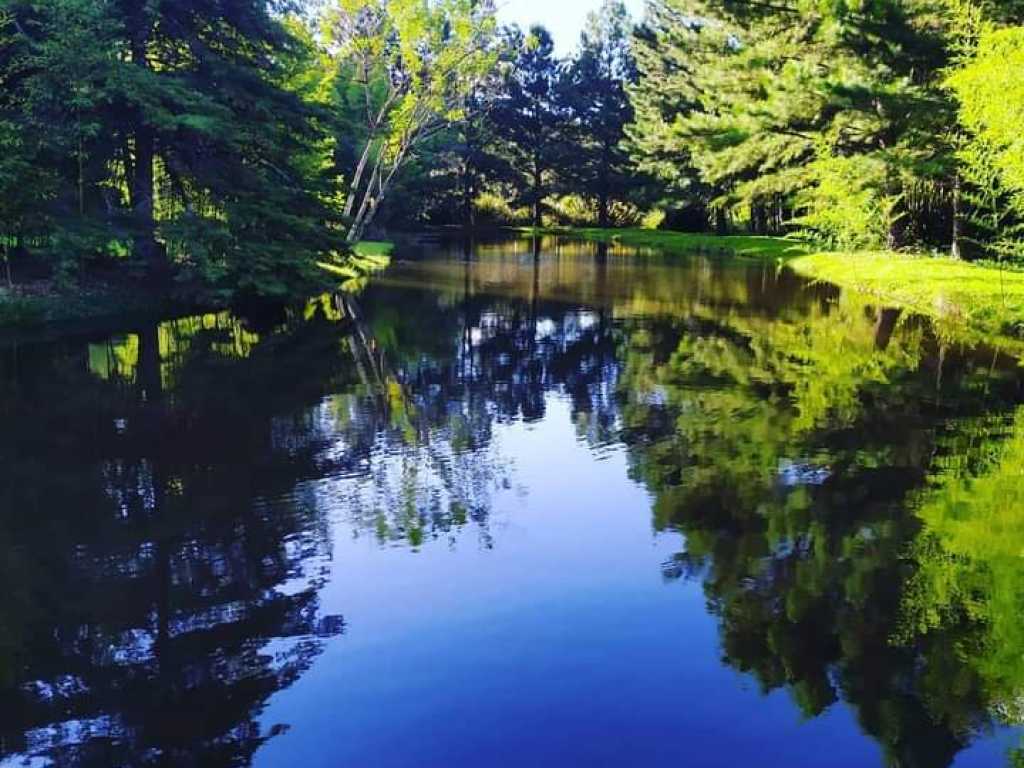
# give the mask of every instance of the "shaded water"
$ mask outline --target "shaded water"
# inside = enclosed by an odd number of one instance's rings
[[[1024,382],[1018,363],[992,350],[963,348],[922,323],[763,264],[654,255],[568,242],[508,242],[436,246],[394,266],[354,302],[325,298],[269,323],[219,315],[145,324],[87,337],[0,346],[0,765],[564,766],[568,765],[1003,766],[1019,761],[1024,710]]]

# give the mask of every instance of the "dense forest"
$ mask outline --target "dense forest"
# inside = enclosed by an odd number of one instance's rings
[[[572,55],[559,59],[548,31],[501,26],[490,0],[267,0],[146,2],[142,0],[0,0],[0,249],[7,292],[34,281],[66,289],[97,279],[143,283],[156,293],[203,301],[308,294],[362,268],[352,248],[384,227],[530,225],[639,226],[725,233],[792,234],[833,249],[933,250],[971,259],[1019,259],[1024,218],[1024,77],[1024,6],[1017,0],[907,0],[843,1],[649,0],[643,19],[632,20],[619,0],[608,0],[591,17]]]

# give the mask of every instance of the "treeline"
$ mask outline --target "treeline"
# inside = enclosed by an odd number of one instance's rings
[[[634,23],[620,0],[607,0],[589,16],[575,51],[565,59],[557,56],[551,34],[541,25],[525,31],[513,27],[499,30],[500,52],[494,76],[472,94],[467,116],[437,138],[404,180],[401,204],[390,211],[397,221],[474,226],[499,225],[636,225],[656,215],[658,189],[651,176],[638,169],[626,141],[626,129],[635,117],[629,90],[637,84],[637,70],[633,52]]]
[[[640,76],[632,97],[638,118],[628,131],[638,164],[684,196],[695,196],[711,209],[762,232],[799,231],[831,246],[843,249],[925,247],[946,249],[957,256],[1024,257],[1019,235],[1024,217],[1024,74],[1024,4],[1016,0],[873,0],[869,2],[785,0],[651,0],[634,48]]]
[[[499,27],[491,0],[245,0],[217,4],[201,0],[0,0],[0,277],[71,285],[96,272],[144,278],[155,290],[222,299],[250,294],[280,296],[309,291],[358,270],[351,247],[381,226],[532,224],[642,225],[722,232],[797,233],[836,248],[934,248],[969,257],[1019,257],[1024,223],[1024,26],[1023,0],[772,0],[649,0],[643,21],[635,25],[619,0],[608,0],[592,15],[572,55],[559,59],[547,30]]]
[[[478,223],[642,225],[706,231],[796,234],[835,249],[909,249],[947,252],[956,257],[1024,260],[1024,4],[1018,0],[880,0],[865,2],[790,0],[648,0],[643,20],[634,26],[620,3],[609,0],[590,19],[575,53],[563,62],[555,57],[550,37],[543,28],[511,33],[503,48],[506,73],[480,101],[472,117],[438,140],[437,151],[409,180],[402,210],[434,223]]]
[[[239,0],[235,2],[116,0],[0,0],[0,251],[9,288],[37,279],[73,289],[98,275],[144,280],[155,292],[221,300],[253,295],[278,297],[307,293],[360,270],[352,246],[383,227],[447,224],[638,223],[650,201],[623,140],[633,113],[628,90],[636,81],[631,21],[620,1],[610,0],[592,16],[573,57],[559,60],[546,30],[499,27],[491,0]]]
[[[362,237],[406,163],[441,130],[465,117],[468,97],[494,75],[499,41],[491,5],[473,0],[335,0],[307,5],[289,0],[165,0],[0,0],[0,251],[7,285],[36,278],[68,286],[98,273],[143,279],[155,292],[221,300],[245,295],[283,296],[310,291],[353,271],[352,244]]]

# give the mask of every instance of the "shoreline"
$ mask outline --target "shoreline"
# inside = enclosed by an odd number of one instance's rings
[[[772,259],[803,277],[857,293],[931,319],[951,336],[972,343],[1010,344],[1018,351],[1024,348],[1024,272],[931,255],[880,251],[820,251],[810,244],[781,237],[730,235],[722,236],[659,230],[574,228],[526,228],[515,229],[524,234],[575,237],[596,242],[620,243],[627,246],[656,248],[671,253],[718,254],[742,258]]]
[[[670,253],[715,253],[734,257],[763,259],[772,258],[783,261],[807,254],[812,249],[804,242],[780,237],[744,235],[721,235],[635,228],[610,229],[557,227],[513,227],[506,230],[530,236],[563,236],[598,242],[614,243],[626,246],[655,248]]]
[[[163,299],[155,302],[133,284],[94,282],[69,291],[55,291],[45,294],[11,295],[5,286],[0,286],[0,337],[10,337],[25,334],[60,335],[71,332],[99,330],[114,323],[151,320],[155,318],[178,317],[194,314],[229,309],[227,303]],[[355,256],[366,261],[370,270],[375,269],[386,263],[394,247],[393,243],[384,241],[366,241],[355,246]],[[347,280],[356,275],[354,270],[340,276]]]
[[[1024,346],[1024,272],[1005,270],[944,257],[884,252],[817,252],[795,258],[786,265],[801,276],[874,298],[933,320],[939,329],[949,329],[962,339],[965,328],[970,342],[1008,343],[1018,348]]]
[[[744,259],[771,260],[810,280],[828,283],[931,319],[952,337],[972,342],[1009,343],[1018,350],[1024,347],[1024,272],[929,255],[876,251],[837,252],[819,251],[806,242],[781,237],[692,233],[664,230],[551,227],[512,227],[502,230],[526,236],[554,236],[659,250],[667,254],[698,254]],[[60,333],[126,320],[224,310],[227,306],[173,301],[161,302],[158,307],[128,286],[91,286],[78,291],[41,296],[11,297],[0,287],[0,335],[39,331]],[[356,246],[356,254],[377,269],[386,262],[395,247],[391,241],[367,241]],[[354,273],[339,276],[352,278]]]

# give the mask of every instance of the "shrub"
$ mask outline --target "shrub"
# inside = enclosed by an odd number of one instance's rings
[[[895,219],[895,209],[898,198],[884,193],[886,168],[882,161],[870,158],[836,156],[826,149],[811,167],[814,183],[797,197],[797,209],[801,214],[792,221],[800,228],[803,236],[833,248],[845,250],[878,248],[884,244]]]

